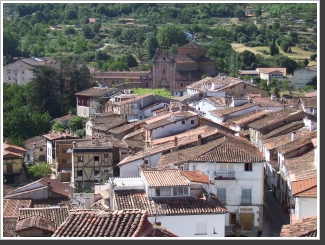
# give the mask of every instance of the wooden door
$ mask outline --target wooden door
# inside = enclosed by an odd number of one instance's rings
[[[14,165],[10,164],[5,165],[7,166],[7,173],[12,173],[13,171],[13,166]]]
[[[238,216],[240,216],[239,223],[244,227],[243,230],[247,230],[252,231],[253,229],[253,214],[247,213],[242,213]]]

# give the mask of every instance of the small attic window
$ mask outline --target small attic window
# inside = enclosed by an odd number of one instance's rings
[[[165,60],[165,58],[162,59]]]

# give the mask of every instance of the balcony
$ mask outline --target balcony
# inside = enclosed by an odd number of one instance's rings
[[[216,171],[215,174],[214,180],[234,180],[235,178],[235,171]]]

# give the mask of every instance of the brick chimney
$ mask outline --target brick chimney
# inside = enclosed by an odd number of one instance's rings
[[[174,139],[174,146],[177,147],[178,145],[178,141],[176,136]]]
[[[198,136],[197,145],[201,145],[202,141],[201,135],[199,134]]]

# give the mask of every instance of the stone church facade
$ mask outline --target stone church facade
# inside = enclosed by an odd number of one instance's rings
[[[152,70],[146,73],[142,72],[132,76],[131,82],[139,82],[143,88],[163,88],[171,92],[175,96],[181,96],[186,95],[186,87],[194,82],[201,80],[202,75],[206,74],[210,76],[216,76],[215,66],[215,62],[207,57],[206,54],[207,49],[193,42],[191,42],[182,46],[177,49],[177,55],[170,54],[167,48],[162,47],[158,48],[153,60],[153,65]],[[106,86],[110,87],[112,86],[108,81],[112,80],[111,76],[113,72],[101,72],[100,77],[95,74],[94,75],[95,80],[101,82],[102,86]],[[136,72],[121,71],[120,77],[129,77],[129,74]]]

